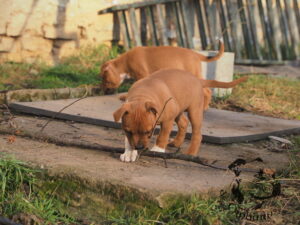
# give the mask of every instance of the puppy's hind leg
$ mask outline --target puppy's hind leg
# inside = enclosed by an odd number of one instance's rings
[[[184,140],[188,125],[188,121],[189,122],[186,116],[182,113],[175,119],[175,123],[176,122],[178,127],[178,131],[176,137],[171,141],[170,141],[168,145],[172,147],[180,147],[182,144]]]
[[[201,144],[202,138],[201,128],[203,117],[203,111],[200,109],[203,109],[203,104],[200,108],[199,105],[195,105],[194,107],[190,107],[188,110],[188,114],[192,127],[192,136],[190,145],[187,151],[187,154],[196,156],[197,155]]]
[[[209,105],[211,101],[212,96],[212,92],[210,88],[205,88],[203,89],[204,97],[204,110],[206,111],[209,107]]]

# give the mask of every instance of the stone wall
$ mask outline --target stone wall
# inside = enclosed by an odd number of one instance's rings
[[[109,43],[112,38],[112,15],[97,15],[97,11],[115,4],[133,2],[133,0],[0,0],[0,61],[14,61],[19,62],[21,61],[32,62],[36,60],[41,60],[51,64],[58,61],[62,57],[72,53],[75,49],[88,44],[99,44],[105,42]]]

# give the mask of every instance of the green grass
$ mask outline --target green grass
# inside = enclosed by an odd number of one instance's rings
[[[56,224],[60,222],[64,224],[68,224],[75,220],[74,219],[65,214],[62,203],[55,197],[53,193],[56,189],[46,192],[39,191],[39,187],[37,185],[37,177],[38,171],[29,167],[25,163],[10,157],[2,157],[0,160],[0,185],[1,189],[0,206],[0,215],[10,218],[14,218],[14,220],[23,223],[26,221],[36,222],[38,224]]]
[[[290,119],[300,119],[300,80],[285,78],[278,78],[261,75],[249,75],[248,81],[240,84],[235,87],[231,95],[224,98],[215,98],[210,106],[222,109],[237,110],[244,110],[263,115],[276,117]]]
[[[154,201],[141,196],[129,189],[121,189],[117,186],[104,185],[92,190],[88,185],[72,177],[64,178],[41,176],[39,171],[31,168],[24,163],[10,157],[4,157],[0,159],[0,179],[1,193],[0,214],[10,218],[17,215],[26,215],[30,218],[38,218],[39,224],[66,224],[71,223],[80,224],[82,220],[87,224],[120,225],[118,224],[130,225],[134,224],[149,225],[167,224],[171,225],[196,224],[211,225],[220,224],[224,225],[241,224],[243,217],[243,213],[248,212],[248,218],[252,218],[253,222],[260,224],[272,224],[272,214],[280,219],[280,224],[297,224],[300,217],[300,136],[290,138],[294,144],[292,148],[288,150],[290,158],[290,166],[283,171],[278,171],[274,180],[270,175],[262,175],[252,182],[241,186],[240,190],[244,197],[243,201],[239,202],[236,196],[229,191],[223,191],[222,193],[208,196],[198,195],[187,196],[173,195],[165,198],[163,209]],[[269,196],[272,192],[272,184],[281,183],[281,195],[263,200],[256,199],[252,196]],[[262,145],[267,143],[263,141]],[[254,208],[259,205],[258,209]]]
[[[82,48],[72,55],[61,60],[60,63],[54,66],[48,66],[44,63],[40,62],[36,62],[32,64],[24,63],[7,62],[0,65],[0,90],[10,90],[28,88],[43,88],[41,89],[52,88],[75,87],[85,84],[99,84],[100,80],[99,75],[101,65],[108,60],[116,57],[119,53],[118,48],[110,48],[104,45],[101,45],[97,47],[87,46]]]

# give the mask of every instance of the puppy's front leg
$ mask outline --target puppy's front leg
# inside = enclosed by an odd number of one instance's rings
[[[165,149],[168,143],[169,136],[173,126],[173,120],[169,121],[164,121],[161,125],[161,129],[158,137],[156,141],[156,145],[149,151],[164,152],[165,152]]]
[[[125,136],[125,151],[124,153],[120,155],[120,160],[124,162],[132,162],[136,161],[138,155],[137,150],[132,149],[132,148],[130,144],[126,135]]]

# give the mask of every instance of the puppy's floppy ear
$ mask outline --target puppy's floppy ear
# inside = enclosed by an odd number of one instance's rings
[[[158,112],[156,104],[150,101],[147,101],[145,104],[146,110],[149,112],[151,112],[155,115],[157,115]]]
[[[118,122],[125,113],[128,112],[129,108],[129,103],[124,103],[118,110],[113,113],[113,115],[115,122]]]

